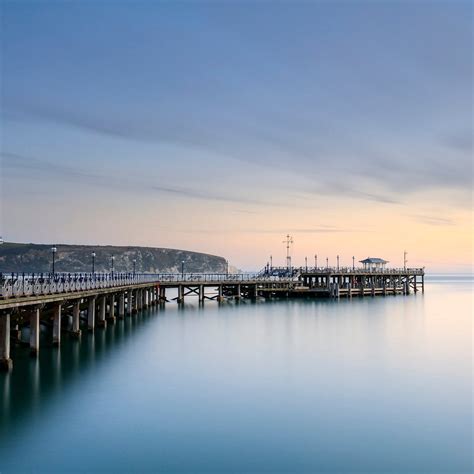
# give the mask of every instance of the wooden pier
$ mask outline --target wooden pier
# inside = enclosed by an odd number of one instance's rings
[[[52,345],[59,346],[64,335],[78,340],[84,331],[92,332],[98,327],[104,329],[118,319],[130,317],[150,306],[162,305],[173,302],[183,304],[186,298],[195,296],[202,305],[207,300],[217,301],[265,298],[328,298],[380,296],[415,293],[424,290],[424,269],[384,269],[378,270],[321,268],[275,269],[251,274],[90,274],[26,274],[22,273],[0,274],[0,370],[11,370],[13,365],[10,355],[11,344],[27,345],[32,356],[37,356],[40,349],[40,331],[50,335]],[[28,331],[28,342],[21,337],[23,331]]]

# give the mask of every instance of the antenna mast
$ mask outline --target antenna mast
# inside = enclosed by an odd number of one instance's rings
[[[404,254],[404,271],[406,271],[407,267],[407,261],[408,263],[407,256],[407,252],[405,249]]]
[[[287,254],[286,258],[287,262],[287,269],[290,270],[291,268],[291,262],[290,247],[293,243],[293,238],[288,234],[287,233],[286,240],[282,242],[286,244]]]

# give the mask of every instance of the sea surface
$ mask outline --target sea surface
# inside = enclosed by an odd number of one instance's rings
[[[64,337],[61,349],[43,346],[38,360],[30,359],[27,348],[14,348],[14,371],[0,376],[0,472],[201,472],[422,473],[472,473],[472,304],[473,281],[470,276],[428,276],[425,294],[331,300],[282,300],[198,305],[191,297],[183,309],[172,303],[164,309],[151,309],[94,334],[84,333],[81,342]]]

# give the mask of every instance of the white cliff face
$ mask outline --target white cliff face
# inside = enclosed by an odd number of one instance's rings
[[[138,247],[67,245],[55,244],[57,251],[55,255],[55,272],[90,272],[92,268],[92,253],[95,253],[94,266],[95,272],[106,272],[111,270],[113,257],[114,272],[133,272],[135,267],[136,272],[159,273],[180,273],[184,262],[184,272],[226,272],[226,260],[222,257],[201,253],[175,249]],[[0,272],[51,272],[52,262],[51,245],[4,243],[0,248]]]

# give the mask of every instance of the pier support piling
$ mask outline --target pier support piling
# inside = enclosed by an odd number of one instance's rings
[[[141,310],[142,308],[142,291],[141,289],[137,289],[136,294],[136,308],[137,312]]]
[[[53,309],[53,346],[59,347],[61,342],[61,318],[62,308],[61,304],[56,304]]]
[[[133,307],[132,302],[133,294],[133,290],[129,289],[127,292],[126,299],[126,306],[125,310],[126,312],[126,316],[130,316],[132,315]]]
[[[72,328],[72,335],[77,338],[79,338],[81,334],[80,325],[80,300],[76,300],[73,305],[73,309]]]
[[[119,319],[124,319],[125,313],[125,294],[122,292],[119,296],[119,302],[118,315]]]
[[[166,288],[162,286],[160,286],[159,289],[159,301],[161,305],[165,304],[166,300]]]
[[[178,290],[178,296],[177,301],[179,304],[183,304],[184,302],[184,287],[183,285],[179,285]]]
[[[36,357],[39,353],[39,346],[40,324],[40,311],[38,307],[32,309],[30,316],[30,356]]]
[[[94,331],[95,327],[95,316],[96,298],[94,297],[90,297],[88,301],[88,330],[90,331]]]
[[[10,313],[0,314],[0,371],[10,371],[13,367],[13,363],[10,357]]]
[[[97,323],[98,326],[101,327],[105,328],[107,326],[106,315],[106,297],[104,296],[100,296],[99,301],[99,315]]]
[[[111,294],[113,295],[110,295],[109,304],[110,305],[109,310],[109,316],[107,317],[107,321],[114,325],[115,321],[115,295]]]
[[[137,290],[133,290],[131,294],[131,300],[132,314],[136,314],[138,311],[138,295],[139,291]]]

